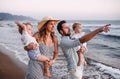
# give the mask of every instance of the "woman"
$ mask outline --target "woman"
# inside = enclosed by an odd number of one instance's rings
[[[35,33],[34,36],[39,44],[39,49],[41,53],[42,54],[49,58],[51,60],[48,62],[49,66],[50,66],[55,63],[56,60],[58,56],[58,42],[57,38],[54,34],[54,32],[55,26],[58,21],[58,20],[51,17],[46,17],[44,18],[43,18],[41,22],[38,23],[38,32]],[[44,76],[44,67],[43,62],[47,61],[46,60],[45,58],[40,58],[43,60],[41,60],[42,62],[35,61],[30,59],[28,66],[27,72],[26,75],[26,79],[49,79],[49,77]],[[36,48],[36,46],[32,43],[30,44],[24,48],[26,49],[24,50],[35,50]],[[51,72],[51,69],[50,70]]]

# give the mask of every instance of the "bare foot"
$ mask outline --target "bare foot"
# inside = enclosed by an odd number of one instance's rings
[[[49,66],[48,62],[50,61],[45,61],[44,64],[44,75],[48,77],[51,77],[51,74],[49,68]]]
[[[45,71],[44,75],[48,77],[51,77],[51,73],[50,73],[49,69],[45,69]]]

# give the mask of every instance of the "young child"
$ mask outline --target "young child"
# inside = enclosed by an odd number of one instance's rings
[[[75,32],[71,35],[71,39],[77,39],[85,35],[85,32],[82,32],[82,25],[79,23],[74,23],[72,27],[74,31]],[[79,59],[77,65],[78,66],[82,65],[82,64],[86,65],[86,62],[82,51],[80,51],[80,47],[81,48],[84,46],[86,49],[87,51],[86,43],[83,43],[82,45],[75,48],[76,51],[78,55]]]
[[[47,57],[41,54],[38,46],[39,46],[36,40],[32,35],[32,27],[31,23],[27,22],[22,24],[18,21],[15,21],[16,25],[17,24],[19,32],[22,36],[21,35],[21,40],[24,45],[26,46],[31,43],[34,43],[37,49],[35,50],[29,50],[28,53],[29,58],[33,60],[41,61],[43,57],[44,59],[46,57],[47,59]],[[44,62],[44,75],[48,77],[51,77],[51,74],[50,74],[48,62],[49,62],[49,58],[48,57],[47,61]]]

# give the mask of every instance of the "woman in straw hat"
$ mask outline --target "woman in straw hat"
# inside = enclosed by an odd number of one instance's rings
[[[55,26],[58,21],[57,19],[50,17],[45,17],[41,20],[42,21],[38,23],[38,32],[35,33],[34,36],[39,44],[39,49],[41,53],[42,54],[49,58],[50,60],[51,61],[46,61],[42,62],[34,61],[30,59],[28,66],[26,75],[26,79],[50,79],[48,78],[52,76],[51,75],[49,71],[49,66],[50,68],[52,64],[54,64],[58,56],[58,42],[57,38],[54,33]],[[36,48],[34,44],[32,43],[25,47],[26,50],[35,50]],[[44,60],[46,59],[41,59]],[[51,71],[51,68],[50,69]]]

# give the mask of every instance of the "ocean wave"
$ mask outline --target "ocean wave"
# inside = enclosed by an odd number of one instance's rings
[[[107,37],[120,39],[120,30],[119,32],[120,28],[114,28],[109,30],[111,31],[107,33],[103,33],[105,32],[98,34],[101,35],[106,36]],[[88,27],[90,28],[86,27],[88,28],[83,28],[83,30],[85,33],[89,33],[93,31],[97,28],[99,27],[94,28],[96,27]]]
[[[103,34],[99,34],[109,38],[115,38],[113,39],[117,38],[115,39],[120,39],[120,35],[115,34],[117,35],[113,34],[107,34],[101,33]]]
[[[106,33],[108,34],[104,33],[100,33],[99,35],[102,35],[106,37],[113,38],[120,39],[120,34],[116,33],[108,33],[110,34]],[[92,29],[83,29],[83,30],[86,34],[92,32],[94,30]]]
[[[14,53],[16,58],[17,58],[23,63],[27,65],[28,63],[29,58],[27,57],[29,56],[25,55],[26,54],[25,51],[23,56],[22,57],[23,52],[20,56],[20,52],[19,52],[16,50],[12,49],[4,44],[0,43],[0,47],[1,46],[10,51]]]
[[[112,27],[109,28],[111,29],[115,29],[116,30],[120,29],[120,25],[118,28],[118,26],[114,27],[116,26]]]
[[[106,73],[108,73],[115,77],[116,79],[120,79],[120,70],[115,68],[104,65],[100,63],[95,62],[91,61],[93,62],[89,63],[98,67],[100,71],[102,71]]]

